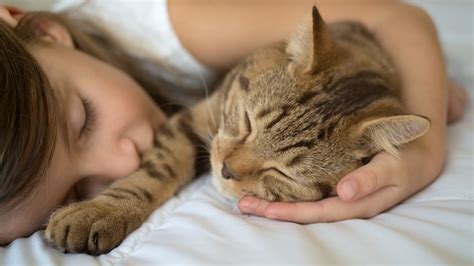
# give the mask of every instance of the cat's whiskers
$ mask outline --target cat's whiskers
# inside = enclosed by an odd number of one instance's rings
[[[206,144],[209,144],[204,147],[204,145],[199,145],[201,146],[207,150],[209,150],[209,147],[208,147],[212,141],[213,135],[210,131],[211,130],[207,130],[207,135],[203,133],[199,132],[196,131],[195,134],[199,136],[201,139],[205,140]],[[209,128],[208,125],[207,128]]]
[[[208,145],[199,145],[195,147],[202,148],[208,152],[210,152],[210,149]]]

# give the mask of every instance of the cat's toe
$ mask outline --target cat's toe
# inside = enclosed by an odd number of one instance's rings
[[[122,222],[126,219],[120,217],[114,209],[104,205],[95,203],[78,203],[59,210],[52,215],[45,234],[48,241],[56,248],[66,253],[86,253],[96,255],[107,253],[119,244],[126,237],[126,223]]]
[[[120,244],[127,235],[127,226],[126,219],[119,216],[112,216],[112,215],[99,220],[98,220],[92,225],[89,233],[88,244],[88,248],[86,253],[94,255],[102,254],[107,253],[114,248]]]
[[[47,240],[56,248],[66,253],[69,252],[81,252],[84,248],[87,241],[89,228],[85,222],[77,217],[82,213],[80,206],[74,205],[56,211],[52,216],[46,229],[45,235]]]

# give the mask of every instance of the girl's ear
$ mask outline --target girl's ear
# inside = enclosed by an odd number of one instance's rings
[[[27,12],[22,11],[22,10],[12,6],[0,6],[0,19],[4,20],[6,23],[12,27],[16,27],[16,24],[17,26],[19,19]]]
[[[52,20],[46,19],[42,19],[35,23],[35,33],[37,37],[46,42],[55,43],[71,48],[74,48],[74,42],[71,35],[65,26],[62,25],[58,22]]]

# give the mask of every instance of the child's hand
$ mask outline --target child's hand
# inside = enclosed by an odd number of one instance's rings
[[[438,176],[442,166],[442,150],[433,150],[425,141],[424,146],[422,142],[416,142],[404,147],[399,160],[385,152],[377,154],[370,163],[359,168],[342,178],[337,185],[338,197],[327,198],[316,202],[287,203],[279,202],[270,202],[252,197],[243,197],[239,203],[239,208],[242,213],[251,214],[268,218],[303,223],[329,222],[357,218],[370,218],[392,207],[428,185]]]

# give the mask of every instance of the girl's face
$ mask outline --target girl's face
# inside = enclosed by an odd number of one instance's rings
[[[0,243],[31,233],[46,224],[49,214],[62,204],[92,197],[102,190],[115,180],[128,175],[138,168],[141,153],[152,146],[154,133],[165,121],[165,115],[153,102],[143,89],[126,74],[114,67],[75,49],[69,33],[61,26],[55,23],[46,23],[43,30],[42,42],[30,47],[33,55],[46,74],[61,104],[59,108],[61,114],[57,134],[56,145],[50,167],[44,180],[37,188],[37,193],[16,209],[6,214],[0,214]]]

